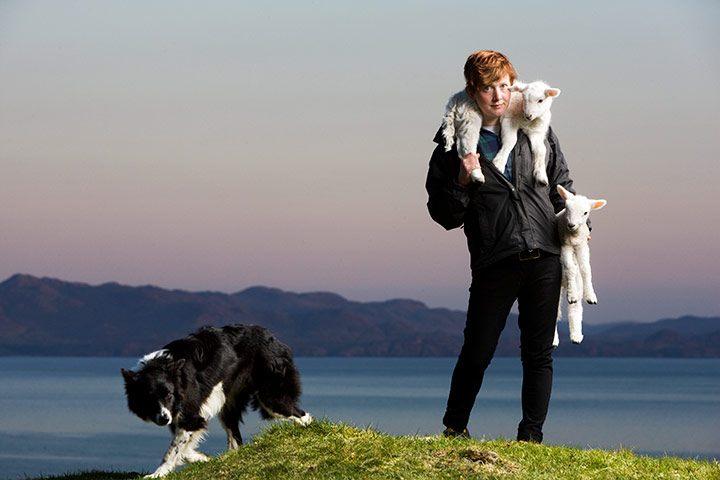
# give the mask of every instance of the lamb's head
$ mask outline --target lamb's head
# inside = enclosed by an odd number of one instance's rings
[[[589,214],[591,210],[599,209],[605,206],[607,202],[603,199],[590,199],[585,196],[571,193],[560,185],[558,185],[557,189],[559,193],[565,200],[565,217],[567,222],[567,226],[570,231],[576,231],[581,225],[586,224]]]
[[[521,92],[523,99],[523,107],[525,120],[532,121],[549,111],[554,98],[560,95],[560,90],[552,87],[541,81],[535,81],[527,84],[521,82],[517,82],[511,87],[511,91]]]

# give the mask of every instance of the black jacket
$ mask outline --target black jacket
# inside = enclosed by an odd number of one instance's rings
[[[521,130],[518,134],[518,140],[513,152],[513,182],[508,181],[492,163],[481,157],[480,162],[485,181],[462,187],[456,183],[460,162],[456,148],[445,153],[443,137],[439,131],[434,140],[438,144],[431,157],[426,184],[428,195],[428,210],[434,220],[448,230],[463,226],[471,256],[471,267],[473,272],[492,263],[520,252],[537,248],[552,254],[559,254],[560,250],[555,214],[564,207],[564,201],[557,192],[556,185],[561,184],[574,194],[568,168],[556,137],[551,128],[546,139],[547,154],[546,163],[550,186],[537,186],[533,177],[533,163],[529,139]]]

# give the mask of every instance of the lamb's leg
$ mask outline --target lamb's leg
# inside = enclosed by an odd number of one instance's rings
[[[577,281],[578,277],[577,267],[575,259],[575,254],[573,248],[568,246],[563,246],[561,249],[561,264],[564,277],[567,279],[565,280],[567,300],[569,304],[577,303],[580,299],[580,294],[581,290],[578,289]]]
[[[485,182],[485,178],[482,172],[482,168],[477,168],[473,170],[472,170],[470,175],[472,180],[473,181],[477,183],[483,183]]]
[[[580,273],[582,277],[584,298],[588,304],[597,304],[598,300],[593,288],[592,281],[589,246],[585,243],[577,248],[577,256]]]
[[[513,128],[509,122],[503,122],[501,134],[501,141],[502,145],[500,149],[493,160],[494,166],[502,173],[504,173],[510,153],[514,147],[517,141],[517,128]]]
[[[533,173],[536,182],[541,185],[548,185],[549,181],[547,176],[545,159],[547,150],[544,141],[544,132],[538,133],[534,132],[529,135],[529,139],[531,144],[531,148],[533,155]]]
[[[459,157],[462,158],[469,153],[477,153],[477,148],[479,137],[479,130],[481,125],[477,125],[477,129],[471,127],[472,125],[464,124],[458,133],[457,145],[457,149]],[[471,179],[475,182],[484,183],[485,179],[481,169],[477,168],[471,172]]]
[[[583,340],[582,327],[582,318],[583,308],[581,302],[578,302],[568,305],[568,319],[570,331],[570,338],[572,343],[579,344]]]

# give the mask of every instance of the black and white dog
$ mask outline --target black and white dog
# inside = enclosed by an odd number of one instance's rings
[[[280,342],[265,328],[235,324],[219,328],[205,327],[185,338],[171,342],[160,350],[142,357],[134,371],[122,369],[129,410],[142,419],[163,426],[169,426],[174,438],[159,467],[148,477],[154,478],[166,475],[185,462],[206,461],[209,457],[195,450],[207,428],[207,421],[218,413],[220,421],[227,433],[228,449],[237,449],[242,443],[239,424],[248,405],[259,412],[264,419],[290,418],[304,425],[312,423],[312,417],[299,408],[297,403],[301,393],[299,374],[294,364],[290,348]]]

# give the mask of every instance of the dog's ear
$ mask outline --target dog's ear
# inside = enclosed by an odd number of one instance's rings
[[[129,382],[134,380],[140,375],[136,372],[135,372],[121,368],[121,372],[126,382]]]
[[[183,367],[185,365],[186,361],[185,359],[181,358],[169,364],[168,369],[169,372],[174,375],[178,373]]]

